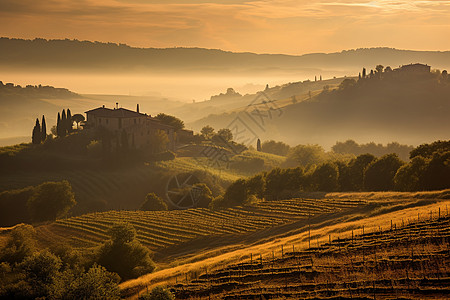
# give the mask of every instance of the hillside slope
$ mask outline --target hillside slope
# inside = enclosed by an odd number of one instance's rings
[[[267,230],[251,233],[236,240],[234,246],[222,245],[215,249],[200,248],[196,255],[180,256],[172,254],[168,257],[172,263],[172,267],[125,282],[121,285],[124,295],[131,295],[157,285],[165,284],[173,287],[179,298],[192,297],[214,297],[235,299],[245,297],[255,289],[259,294],[261,285],[266,287],[267,293],[276,293],[270,297],[277,300],[277,291],[287,296],[300,288],[291,286],[300,284],[292,278],[300,276],[302,284],[319,284],[310,287],[313,292],[325,288],[319,285],[327,282],[321,271],[342,268],[340,264],[348,264],[353,255],[361,255],[357,258],[362,260],[361,241],[365,243],[367,259],[372,259],[370,249],[385,247],[378,255],[378,259],[393,254],[393,261],[403,251],[404,245],[395,243],[394,234],[399,234],[413,239],[417,235],[421,238],[420,245],[426,245],[430,260],[439,257],[431,238],[436,238],[441,250],[445,249],[448,236],[448,209],[449,201],[440,197],[448,198],[448,191],[440,193],[404,194],[393,193],[351,194],[335,194],[327,196],[331,199],[342,198],[346,199],[369,198],[367,204],[329,214],[321,214]],[[329,283],[335,286],[342,280],[346,282],[355,281],[354,276],[336,280],[329,276]],[[440,269],[440,276],[446,276],[446,269]],[[383,269],[379,269],[380,275],[389,276]],[[311,259],[315,260],[312,274],[311,271]],[[340,277],[339,273],[332,273],[335,279]],[[439,282],[441,288],[446,286],[446,282]],[[282,290],[292,279],[295,283],[288,284],[286,290]],[[362,283],[366,278],[361,277],[361,286],[367,285]],[[195,247],[195,243],[189,243],[188,246]],[[446,292],[438,288],[437,293]],[[302,268],[297,271],[299,262]],[[261,259],[264,266],[261,270]],[[330,266],[321,266],[325,263]],[[385,290],[380,289],[379,294]],[[423,252],[419,255],[427,255]]]
[[[129,72],[142,71],[146,72],[160,70],[168,71],[213,72],[268,72],[273,73],[279,71],[293,73],[303,70],[318,69],[349,71],[364,65],[375,65],[379,63],[395,66],[413,61],[421,61],[442,68],[450,68],[450,52],[401,50],[386,48],[374,48],[343,51],[339,53],[316,53],[297,56],[274,54],[235,53],[213,49],[191,48],[135,48],[122,44],[69,40],[49,40],[39,39],[31,40],[0,38],[0,54],[3,58],[0,64],[1,68],[17,68],[59,70],[79,70]]]
[[[381,78],[377,75],[359,80],[347,78],[341,83],[337,89],[325,89],[312,97],[296,103],[287,102],[285,106],[278,105],[278,100],[261,102],[251,107],[244,107],[236,112],[208,116],[193,123],[193,128],[200,128],[206,124],[218,128],[226,126],[237,120],[242,120],[239,128],[243,131],[244,125],[253,129],[246,131],[248,137],[256,135],[262,139],[269,139],[274,136],[293,145],[311,143],[316,143],[326,146],[331,146],[338,140],[352,139],[361,142],[374,142],[385,143],[396,141],[405,144],[411,144],[415,145],[440,139],[447,139],[450,126],[450,120],[447,116],[450,112],[450,78],[446,73],[430,72],[423,74],[419,72],[407,72],[399,77],[396,72],[383,72]]]

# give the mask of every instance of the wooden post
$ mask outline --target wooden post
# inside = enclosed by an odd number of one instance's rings
[[[329,234],[329,243],[331,247],[331,234]]]
[[[284,256],[283,245],[281,245],[281,255],[283,259]]]
[[[352,246],[354,242],[354,232],[352,229]]]
[[[438,219],[440,219],[441,211],[440,207],[439,206],[438,215]]]
[[[392,218],[390,222],[391,224],[391,232],[393,229],[393,225]]]
[[[250,264],[252,267],[252,253],[250,253]]]

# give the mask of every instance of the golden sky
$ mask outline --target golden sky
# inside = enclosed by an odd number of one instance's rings
[[[304,0],[251,0],[247,1],[231,0],[210,1],[177,0],[47,0],[43,1],[29,0],[0,0],[0,36],[22,38],[64,38],[108,42],[124,43],[139,47],[195,47],[216,48],[241,52],[301,54],[315,52],[331,52],[364,47],[391,47],[403,49],[426,50],[450,50],[450,1],[421,1],[387,0],[362,1],[348,0]]]

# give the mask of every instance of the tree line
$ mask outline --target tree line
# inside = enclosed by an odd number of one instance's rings
[[[248,179],[240,179],[232,183],[226,190],[224,194],[214,199],[211,204],[212,208],[249,204],[263,200],[279,200],[294,197],[301,192],[315,192],[388,191],[415,191],[434,190],[450,188],[450,141],[437,141],[430,144],[423,144],[413,149],[410,153],[410,162],[406,163],[395,154],[387,154],[377,158],[371,154],[362,154],[347,162],[341,161],[329,161],[308,168],[301,166],[294,168],[275,168],[270,171],[261,173]]]

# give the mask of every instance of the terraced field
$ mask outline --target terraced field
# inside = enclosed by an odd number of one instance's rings
[[[450,219],[448,215],[437,215],[433,218],[392,227],[387,230],[356,235],[323,243],[319,246],[301,250],[286,248],[282,252],[266,256],[255,256],[242,262],[219,269],[187,274],[170,287],[178,299],[344,299],[448,299],[450,292]]]
[[[114,211],[86,214],[81,216],[58,220],[56,223],[37,228],[38,232],[44,229],[48,232],[41,232],[41,237],[49,236],[52,232],[72,244],[80,247],[93,246],[107,239],[107,231],[114,222],[129,222],[136,228],[138,240],[153,250],[156,250],[206,236],[237,235],[285,224],[312,216],[334,212],[363,205],[367,203],[361,200],[311,199],[293,199],[274,202],[263,202],[255,206],[241,207],[236,207],[215,211],[201,208],[197,209],[166,211]],[[70,231],[70,235],[64,234]]]

